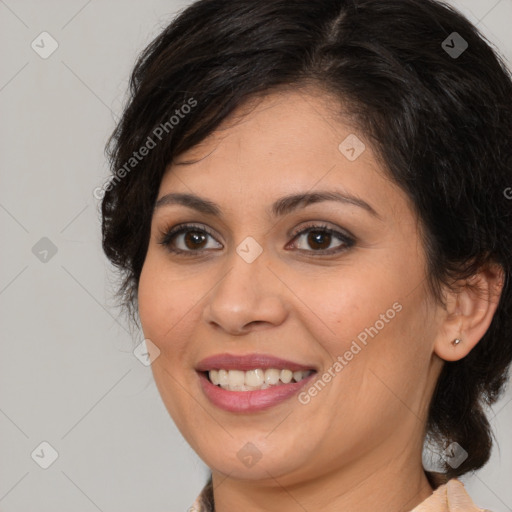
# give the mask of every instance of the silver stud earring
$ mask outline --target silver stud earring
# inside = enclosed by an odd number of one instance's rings
[[[452,343],[454,344],[452,345],[458,345],[462,340],[459,338],[455,338],[457,339],[454,339]]]

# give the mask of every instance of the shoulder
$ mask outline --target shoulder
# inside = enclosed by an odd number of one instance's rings
[[[462,510],[470,512],[491,512],[490,510],[478,508],[473,502],[462,483],[456,479],[452,479],[446,484],[446,488],[448,507],[449,512],[453,511]]]
[[[431,496],[410,512],[456,512],[460,511],[469,512],[492,512],[477,507],[473,502],[462,483],[456,479],[452,479],[445,484],[438,487]]]

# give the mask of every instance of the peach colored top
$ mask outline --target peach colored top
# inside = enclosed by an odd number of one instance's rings
[[[491,512],[477,507],[476,507],[460,481],[456,479],[452,479],[446,484],[442,485],[435,490],[432,495],[412,510],[409,512]],[[208,501],[208,496],[211,496],[211,486],[206,485],[188,512],[214,512],[213,508],[207,505]]]
[[[413,509],[411,512],[490,512],[475,506],[465,489],[463,484],[456,479],[451,479],[448,483],[437,488],[430,497]]]

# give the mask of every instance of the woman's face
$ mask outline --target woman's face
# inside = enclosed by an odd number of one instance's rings
[[[427,406],[442,363],[432,352],[441,321],[426,287],[425,258],[416,218],[404,193],[385,175],[364,135],[335,119],[326,97],[297,91],[274,93],[261,100],[245,117],[229,121],[203,143],[180,156],[163,177],[152,222],[151,238],[139,285],[139,311],[144,335],[161,350],[151,367],[163,401],[184,437],[213,471],[244,479],[279,477],[283,486],[331,472],[348,470],[368,472],[394,461],[404,465],[420,463],[422,438]],[[259,390],[227,390],[208,382],[206,370],[233,370],[216,375],[223,383],[255,385]],[[291,372],[300,368],[317,372],[298,382],[272,384],[277,375],[287,382]],[[183,205],[167,194],[186,194],[196,198]],[[302,194],[322,194],[305,201],[283,199]],[[188,231],[166,237],[171,228],[189,226]],[[261,390],[261,380],[267,379],[269,388]],[[179,165],[187,159],[197,163]]]

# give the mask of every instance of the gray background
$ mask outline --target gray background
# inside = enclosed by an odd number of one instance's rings
[[[138,52],[189,2],[154,0],[139,2],[86,0],[61,1],[0,0],[0,37],[2,64],[0,71],[1,152],[0,222],[2,242],[2,263],[0,271],[1,348],[0,373],[0,512],[184,511],[190,506],[205,481],[208,470],[183,440],[166,411],[154,385],[150,368],[140,363],[131,350],[144,336],[132,332],[113,306],[114,275],[101,250],[98,205],[92,191],[103,183],[108,173],[102,149],[124,102],[128,76]],[[497,512],[512,511],[512,394],[510,389],[491,414],[499,445],[486,468],[464,480],[477,505]],[[453,3],[481,28],[512,65],[512,0],[460,0]],[[30,46],[46,30],[60,46],[45,60]],[[50,450],[38,446],[46,440],[60,455],[46,471],[38,465],[50,460]],[[48,241],[39,241],[46,236],[58,251],[53,255]],[[44,50],[50,49],[50,39],[45,39]]]

